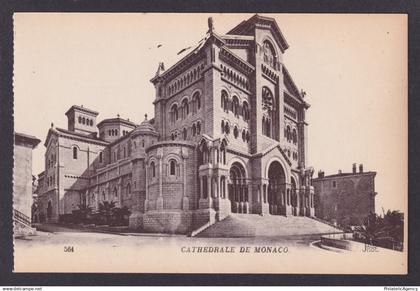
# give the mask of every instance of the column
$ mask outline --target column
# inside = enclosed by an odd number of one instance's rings
[[[296,189],[292,190],[294,191],[294,195],[296,200],[296,207],[294,215],[297,216],[299,215],[300,202],[299,197],[298,190]]]
[[[159,163],[159,173],[158,177],[159,179],[159,192],[158,197],[156,203],[156,210],[163,210],[163,202],[162,185],[162,172],[163,168],[162,163],[162,155],[160,155],[159,157],[158,155]]]
[[[253,199],[254,201],[252,194],[253,194],[252,187],[252,183],[250,182],[249,181],[247,185],[248,187],[248,201],[250,204],[250,205],[254,202]]]
[[[203,199],[204,199],[204,189],[203,180],[203,176],[199,176],[200,186],[200,197],[198,198]]]
[[[285,187],[286,201],[284,209],[284,215],[288,216],[291,215],[292,215],[291,198],[291,187],[290,183],[286,183]]]
[[[263,188],[264,192],[263,195],[264,197],[262,205],[263,205],[263,213],[268,214],[269,214],[269,208],[268,197],[268,193],[269,183],[266,181],[264,181],[263,184]]]
[[[213,188],[212,185],[212,177],[213,176],[209,175],[207,177],[207,198],[209,203],[209,207],[211,206],[211,202],[213,194],[211,193],[213,192],[212,189]]]
[[[182,208],[185,212],[185,210],[189,210],[189,199],[187,195],[187,164],[186,162],[187,160],[184,154],[183,155],[183,191]]]
[[[149,193],[148,184],[149,177],[148,176],[148,169],[149,167],[146,161],[142,161],[145,163],[145,197],[144,208],[144,212],[147,212],[148,210]]]
[[[123,187],[122,182],[122,178],[120,177],[118,181],[118,191],[117,189],[118,193],[118,199],[119,207],[122,207],[123,197],[122,198],[123,194],[122,196],[123,192],[122,194],[123,190],[122,192]]]

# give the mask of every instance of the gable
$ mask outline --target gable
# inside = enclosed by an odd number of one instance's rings
[[[274,18],[266,17],[261,16],[256,14],[248,20],[242,22],[227,33],[229,35],[253,35],[256,28],[269,30],[278,46],[283,53],[289,46],[285,38],[278,25]]]

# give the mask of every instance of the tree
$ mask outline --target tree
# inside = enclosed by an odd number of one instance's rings
[[[79,214],[81,219],[83,223],[87,222],[89,215],[91,215],[93,209],[85,204],[80,204],[78,205],[79,209],[78,214]]]
[[[110,224],[112,216],[113,216],[116,207],[116,203],[114,201],[108,202],[109,201],[105,201],[99,204],[99,212],[101,216],[105,218],[106,224]]]
[[[383,218],[374,213],[371,212],[365,219],[362,226],[355,227],[356,232],[358,232],[362,237],[367,244],[374,245],[381,241],[386,240],[393,239],[389,235],[387,227],[384,223]]]
[[[403,213],[395,210],[391,211],[392,210],[388,210],[384,215],[383,219],[386,227],[390,236],[392,237],[394,241],[400,242],[402,243],[404,239],[404,217]]]
[[[116,207],[113,211],[113,225],[127,225],[128,223],[128,218],[130,214],[130,212],[126,205],[125,207],[120,208]]]

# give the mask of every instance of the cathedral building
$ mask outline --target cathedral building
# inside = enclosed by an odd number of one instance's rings
[[[46,140],[45,166],[40,202],[47,221],[58,221],[61,215],[70,213],[82,203],[97,209],[102,201],[115,201],[118,206],[127,206],[130,210],[130,228],[154,232],[189,233],[196,229],[219,221],[234,213],[254,215],[314,216],[314,191],[311,185],[313,169],[306,165],[307,151],[307,125],[304,115],[309,106],[305,101],[305,93],[297,88],[283,61],[283,55],[289,46],[275,20],[271,18],[256,15],[239,24],[223,36],[215,32],[212,19],[208,23],[209,29],[204,39],[178,62],[166,69],[162,62],[151,82],[155,86],[154,117],[138,125],[121,117],[96,121],[98,112],[81,106],[73,106],[67,111],[68,129],[51,126]]]

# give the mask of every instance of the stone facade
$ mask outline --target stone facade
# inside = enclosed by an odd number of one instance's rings
[[[357,172],[355,163],[351,173],[344,173],[340,172],[334,175],[325,176],[321,170],[318,174],[318,178],[313,178],[313,184],[315,191],[315,216],[322,219],[343,227],[350,226],[361,225],[370,212],[375,213],[375,196],[376,196],[374,180],[377,172],[363,172],[363,165],[359,165],[359,172]]]
[[[39,144],[40,140],[32,136],[20,133],[15,133],[14,138],[14,157],[13,180],[13,199],[14,221],[14,231],[15,235],[25,233],[25,229],[30,228],[31,220],[32,196],[33,192],[32,186],[33,181],[32,170],[32,150]]]
[[[306,166],[307,128],[305,112],[310,106],[304,101],[305,93],[297,88],[283,62],[283,55],[288,45],[276,22],[271,18],[256,15],[237,26],[225,35],[218,35],[209,20],[209,30],[201,43],[174,65],[166,70],[163,63],[159,64],[156,74],[151,80],[156,89],[154,118],[138,125],[121,118],[109,119],[98,122],[99,136],[90,127],[96,124],[97,112],[75,105],[66,113],[69,119],[68,130],[51,127],[46,142],[46,168],[43,179],[49,185],[40,197],[48,219],[57,220],[59,216],[76,209],[78,204],[85,203],[97,209],[100,202],[114,200],[120,206],[128,206],[131,212],[130,227],[147,231],[187,233],[204,225],[223,219],[231,213],[253,213],[265,215],[314,215],[314,192],[310,182],[314,169]],[[73,124],[89,120],[88,126]]]

